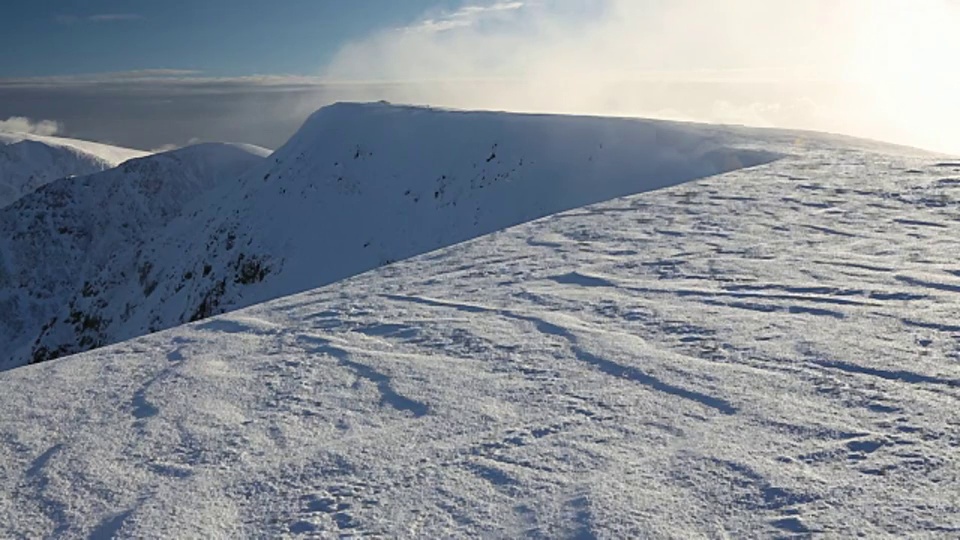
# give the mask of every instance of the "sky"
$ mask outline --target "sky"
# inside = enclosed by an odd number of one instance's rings
[[[636,116],[837,132],[960,154],[960,71],[953,66],[960,55],[960,0],[466,0],[164,0],[66,0],[45,2],[5,0],[0,26],[0,49],[14,53],[0,55],[0,127],[39,130],[148,149],[164,148],[205,140],[234,140],[277,148],[312,111],[335,100],[378,100],[466,108]]]
[[[80,0],[4,0],[3,15],[0,19],[0,49],[16,53],[0,56],[0,77],[47,76],[160,69],[198,70],[212,76],[233,76],[255,74],[314,74],[345,41],[385,27],[401,26],[415,19],[427,10],[445,4],[434,0],[286,0],[278,1],[254,0]]]

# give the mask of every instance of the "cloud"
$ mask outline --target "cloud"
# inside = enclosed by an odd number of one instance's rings
[[[960,24],[960,5],[944,0],[930,0],[921,7],[907,0],[890,0],[880,9],[873,0],[804,0],[716,0],[528,0],[524,2],[470,3],[453,12],[428,12],[409,27],[376,31],[344,45],[320,71],[324,81],[404,83],[400,93],[404,101],[454,107],[529,111],[654,116],[667,112],[687,119],[833,131],[960,152],[960,113],[949,113],[960,83],[960,74],[946,67],[960,52],[948,29]]]
[[[63,129],[58,122],[50,120],[34,120],[24,117],[13,116],[4,120],[0,120],[0,131],[24,133],[47,136],[56,135]]]
[[[71,76],[0,79],[0,117],[55,118],[65,126],[62,136],[102,142],[109,141],[127,147],[147,149],[169,145],[184,146],[194,138],[207,141],[238,141],[274,148],[281,145],[297,130],[308,115],[321,106],[337,101],[356,99],[361,92],[346,84],[325,85],[319,77],[284,76],[212,77],[186,70],[151,69],[128,72]]]
[[[190,91],[227,91],[231,88],[246,89],[252,87],[279,88],[307,87],[328,84],[325,80],[316,76],[294,75],[253,75],[230,77],[205,77],[201,71],[178,69],[142,69],[128,71],[69,75],[16,78],[0,78],[0,88],[89,88],[115,86],[123,86],[134,91],[157,89],[184,89]]]
[[[102,14],[90,15],[85,19],[92,22],[106,22],[129,21],[140,20],[144,19],[143,15],[130,13],[110,13],[106,14]]]
[[[693,0],[530,0],[467,5],[452,13],[428,14],[406,28],[378,31],[343,46],[321,72],[324,80],[405,83],[394,88],[396,100],[451,107],[656,117],[768,126],[807,124],[799,104],[831,100],[830,80],[842,70],[842,58],[815,36],[841,28],[844,19],[836,14],[843,9],[821,10],[832,5],[828,0],[810,0],[806,2],[731,0],[708,2]],[[366,94],[373,97],[380,89],[373,86]]]
[[[453,12],[442,12],[435,16],[425,17],[415,24],[404,28],[403,31],[410,32],[440,32],[457,28],[474,26],[481,23],[485,19],[493,17],[503,13],[518,10],[524,7],[524,3],[519,1],[499,2],[487,5],[466,5]]]
[[[146,19],[143,15],[132,13],[105,13],[101,14],[96,14],[81,16],[66,14],[60,14],[55,16],[55,21],[61,24],[70,25],[80,23],[106,23],[113,22],[136,21]]]
[[[732,81],[721,73],[706,71],[687,77],[650,77],[598,83],[595,93],[584,92],[575,80],[568,84],[532,81],[516,77],[475,77],[389,81],[330,81],[323,77],[283,76],[210,77],[190,70],[152,70],[42,78],[0,79],[0,117],[56,118],[70,128],[63,136],[99,141],[112,141],[123,146],[143,149],[188,145],[193,138],[209,141],[240,141],[277,149],[298,129],[305,118],[319,107],[338,101],[386,101],[468,108],[609,114],[687,120],[842,131],[830,122],[829,110],[822,104],[831,104],[837,89],[829,85]]]
[[[388,101],[460,108],[634,116],[807,129],[850,134],[960,153],[960,109],[952,106],[959,91],[960,72],[945,68],[960,55],[960,42],[948,39],[960,18],[939,7],[944,0],[930,0],[921,7],[907,0],[890,0],[881,7],[871,0],[804,0],[716,0],[526,0],[468,4],[454,11],[431,10],[406,27],[380,30],[343,45],[315,75],[254,75],[218,78],[193,70],[159,69],[54,77],[0,79],[0,117],[56,118],[69,126],[72,137],[114,141],[138,149],[187,144],[190,138],[242,141],[273,148],[283,144],[313,110],[335,101]]]
[[[794,71],[799,78],[809,66],[821,66],[822,56],[811,50],[807,55],[801,50],[818,45],[812,36],[838,25],[830,23],[831,14],[815,20],[810,14],[822,14],[818,7],[829,7],[827,0],[811,0],[795,7],[781,0],[762,4],[749,0],[730,0],[706,3],[694,0],[543,0],[536,2],[504,2],[463,6],[455,12],[438,16],[429,14],[405,28],[377,32],[342,47],[324,72],[328,78],[354,80],[406,80],[509,77],[533,80],[573,78],[578,85],[593,81],[671,75],[688,77],[707,70],[729,77],[752,77],[763,71]]]

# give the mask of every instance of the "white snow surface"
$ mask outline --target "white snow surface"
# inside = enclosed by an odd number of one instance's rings
[[[568,211],[387,266],[328,286],[75,356],[0,373],[0,536],[77,538],[236,537],[544,538],[955,537],[960,533],[960,264],[960,164],[813,142],[801,146],[770,140],[771,151],[792,154],[770,164]],[[284,207],[281,178],[261,192],[265,206],[295,217],[299,192]],[[409,188],[437,207],[426,189],[445,168],[421,181],[369,186],[401,196]],[[328,149],[330,165],[355,143],[344,125]],[[292,175],[300,152],[317,151],[294,146],[271,176]],[[316,212],[358,212],[345,196]],[[398,167],[428,163],[400,146]],[[312,169],[311,178],[336,186],[343,182]],[[314,256],[318,263],[344,256],[331,250]],[[365,212],[348,223],[376,222],[379,217]],[[438,160],[448,159],[453,146],[437,148]],[[305,234],[329,238],[332,230],[310,229]],[[358,152],[389,152],[377,144]],[[568,147],[558,156],[575,164]]]
[[[266,157],[273,153],[273,150],[259,146],[251,144],[245,143],[222,143],[227,145],[232,146],[245,151],[250,154],[255,155],[261,157]]]
[[[162,229],[180,214],[183,207],[206,191],[238,177],[263,161],[263,151],[248,146],[207,143],[127,161],[116,168],[88,176],[61,179],[50,183],[0,210],[0,340],[8,356],[26,358],[42,327],[62,311],[67,319],[82,327],[92,328],[99,324],[97,320],[76,310],[72,297],[92,298],[98,292],[92,279],[103,269],[112,267],[131,258]],[[147,279],[133,273],[129,279],[143,280]]]
[[[0,209],[45,184],[63,177],[87,175],[114,167],[127,160],[147,156],[147,152],[75,139],[20,133],[0,132]]]
[[[450,111],[376,104],[337,104],[317,111],[291,140],[250,173],[196,198],[168,227],[98,272],[86,277],[94,294],[76,293],[53,318],[30,329],[31,349],[15,351],[7,367],[73,353],[330,283],[396,261],[571,208],[771,161],[782,154],[759,146],[781,135],[732,128],[624,119]]]

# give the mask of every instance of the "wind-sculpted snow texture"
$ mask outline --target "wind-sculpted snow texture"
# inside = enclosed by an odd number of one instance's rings
[[[72,297],[92,300],[98,306],[105,307],[94,278],[105,268],[125,267],[159,231],[178,215],[185,204],[218,184],[230,181],[263,162],[263,153],[249,148],[222,144],[204,144],[128,161],[115,169],[88,176],[62,179],[46,185],[0,211],[0,341],[5,352],[3,360],[28,357],[42,328],[57,316],[63,316],[63,322],[79,329],[94,330],[104,324],[97,314],[83,311]],[[140,296],[149,295],[156,286],[147,271],[129,274],[125,278],[141,286]],[[77,343],[86,349],[99,344],[93,340]],[[130,309],[127,302],[122,302],[117,308]]]
[[[577,209],[389,266],[337,284],[82,355],[0,374],[0,535],[15,537],[269,537],[532,538],[956,537],[960,532],[960,323],[959,166],[840,148],[797,149],[795,155],[765,166]]]
[[[459,112],[377,104],[339,104],[319,110],[288,143],[269,158],[269,163],[199,199],[133,257],[107,266],[89,279],[95,295],[78,294],[41,332],[32,350],[11,359],[8,366],[47,359],[118,341],[330,283],[384,265],[560,211],[778,159],[778,152],[760,147],[772,134],[708,126],[622,119]],[[71,309],[97,321],[96,325],[77,324]],[[142,280],[152,284],[150,294],[144,294]]]
[[[126,160],[146,156],[145,152],[84,141],[27,134],[0,132],[0,208],[9,205],[21,197],[52,181],[69,176],[79,176],[96,173],[116,166]]]

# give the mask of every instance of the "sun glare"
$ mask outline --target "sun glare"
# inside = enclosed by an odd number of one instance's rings
[[[960,40],[955,39],[960,28],[960,3],[943,0],[905,1],[892,0],[871,3],[871,8],[855,26],[859,29],[855,58],[851,71],[854,81],[863,91],[862,97],[869,102],[878,118],[897,131],[896,136],[902,140],[916,140],[931,148],[960,152],[960,70],[957,63],[960,58]]]

